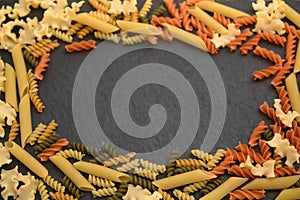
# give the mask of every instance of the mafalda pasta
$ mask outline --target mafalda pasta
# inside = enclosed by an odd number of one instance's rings
[[[27,199],[50,199],[77,199],[88,193],[95,198],[102,197],[109,200],[122,199],[154,200],[165,199],[212,199],[216,200],[225,198],[236,199],[262,199],[272,190],[277,190],[279,194],[276,199],[300,199],[300,170],[298,165],[300,157],[300,115],[300,95],[297,83],[296,75],[300,70],[300,17],[298,8],[291,7],[288,1],[276,0],[269,1],[257,0],[251,4],[253,11],[246,12],[213,0],[162,0],[158,1],[146,0],[137,2],[136,0],[90,0],[69,3],[65,0],[19,0],[11,5],[0,5],[0,49],[11,53],[12,61],[0,59],[0,92],[5,95],[0,101],[0,148],[0,160],[1,174],[0,183],[2,199]],[[255,130],[245,130],[251,132],[248,143],[240,143],[234,148],[225,148],[212,152],[205,152],[200,149],[192,149],[190,157],[178,158],[179,152],[172,151],[167,166],[135,157],[135,151],[122,155],[113,147],[104,143],[101,148],[89,147],[65,137],[55,131],[58,125],[53,119],[47,126],[44,121],[35,126],[31,115],[32,105],[40,112],[49,109],[45,101],[45,107],[38,94],[40,81],[48,75],[46,68],[51,68],[53,60],[57,59],[53,52],[60,48],[68,53],[93,50],[100,40],[107,40],[120,45],[134,45],[138,43],[147,42],[154,45],[160,42],[171,42],[175,39],[187,43],[195,51],[203,51],[213,54],[222,54],[222,48],[228,48],[231,52],[240,51],[243,56],[251,53],[273,63],[269,66],[263,66],[252,74],[255,82],[273,77],[270,83],[277,95],[273,102],[264,102],[258,109],[271,120],[260,120]],[[19,160],[26,168],[28,172],[24,175],[20,173],[14,160]],[[32,17],[31,12],[35,9],[41,9],[41,18]],[[91,11],[81,11],[84,3],[90,4]],[[60,179],[56,176],[60,171],[64,178]],[[264,48],[263,43],[272,44]],[[5,136],[5,132],[10,132],[9,136]],[[276,46],[276,52],[271,46]],[[32,150],[38,155],[31,154]]]

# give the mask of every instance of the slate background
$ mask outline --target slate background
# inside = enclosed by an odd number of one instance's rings
[[[265,101],[272,105],[276,92],[270,84],[271,79],[257,82],[253,81],[252,72],[270,65],[271,63],[260,58],[251,53],[246,56],[242,56],[239,51],[232,53],[226,48],[219,51],[217,55],[212,56],[222,75],[226,90],[228,103],[226,120],[222,134],[212,152],[219,148],[223,148],[227,147],[234,148],[240,141],[244,143],[248,141],[249,136],[259,121],[264,120],[270,124],[267,118],[258,111],[259,106]],[[73,122],[72,113],[72,94],[73,86],[76,74],[82,62],[89,52],[83,52],[71,54],[66,53],[63,47],[64,43],[61,43],[61,47],[51,53],[51,64],[46,73],[43,81],[39,82],[39,93],[46,106],[45,111],[41,114],[37,113],[32,107],[32,118],[34,127],[40,122],[47,123],[54,119],[60,124],[57,132],[72,141],[80,141]],[[253,14],[251,3],[255,1],[247,0],[231,0],[225,1],[217,1],[247,12]],[[63,175],[50,163],[48,162],[44,165],[49,169],[50,173],[53,177],[59,178]],[[284,49],[279,47],[262,42],[261,45],[272,49],[284,56]],[[12,64],[11,55],[0,49],[0,55],[4,61]],[[286,0],[287,3],[300,12],[300,2],[293,0]],[[23,165],[16,161],[3,168],[10,169],[18,163],[20,171],[27,172]],[[189,149],[199,148],[199,143],[201,143],[197,137]],[[17,1],[1,0],[0,5],[11,5]],[[266,199],[273,199],[277,192],[268,192]],[[91,8],[87,1],[81,10],[90,10]],[[40,10],[36,10],[30,15],[40,17]],[[154,0],[154,7],[160,5],[161,1]],[[89,199],[92,197],[85,193],[84,199]],[[187,151],[184,156],[189,156]],[[6,141],[5,137],[2,142]],[[143,3],[139,0],[139,4]]]

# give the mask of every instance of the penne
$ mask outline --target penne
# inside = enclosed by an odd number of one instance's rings
[[[102,166],[92,163],[81,161],[80,161],[73,164],[75,168],[82,172],[92,175],[107,179],[116,182],[128,182],[130,179],[129,175],[126,174],[115,170],[107,167]]]
[[[30,101],[29,94],[27,94],[22,98],[21,98],[19,106],[19,117],[20,125],[21,143],[22,147],[24,148],[26,144],[26,141],[29,135],[31,134],[32,130],[31,109],[30,111]]]
[[[156,27],[150,24],[141,23],[128,21],[121,20],[117,20],[117,24],[122,30],[134,33],[136,33],[148,35],[160,35],[162,34],[161,30],[160,30]]]
[[[198,169],[200,170],[196,170],[180,174],[157,180],[153,182],[152,183],[159,188],[166,190],[172,189],[178,187],[189,184],[202,181],[212,179],[217,177],[213,174],[209,172],[205,171]]]
[[[297,26],[298,26],[299,29],[300,27],[300,15],[297,11],[292,8],[285,2],[283,2],[283,7],[285,11],[286,17],[287,18]]]
[[[190,33],[186,31],[176,27],[169,24],[163,23],[163,25],[173,36],[175,38],[186,43],[202,50],[207,52],[208,51],[207,46],[206,46],[204,41],[199,37],[194,34]]]
[[[196,6],[204,10],[211,12],[215,12],[220,14],[224,16],[232,19],[236,19],[237,18],[249,16],[249,14],[233,8],[216,2],[210,1],[200,1],[200,2],[196,4]]]
[[[300,42],[298,42],[297,50],[295,58],[294,71],[294,73],[298,73],[300,70]]]
[[[228,31],[223,25],[218,22],[204,11],[201,9],[197,7],[193,7],[189,9],[188,8],[189,13],[195,17],[206,25],[211,28],[215,31],[220,34],[226,34]]]
[[[119,30],[119,28],[113,25],[98,19],[94,17],[87,13],[79,13],[81,14],[77,14],[73,19],[73,20],[78,22],[84,25],[90,26],[92,28],[100,31],[104,33],[111,33]]]
[[[16,79],[16,75],[15,71],[12,66],[7,63],[5,65],[5,74],[6,78],[5,85],[5,99],[6,103],[10,104],[18,113],[18,107],[17,94]]]
[[[291,73],[286,79],[285,81],[287,90],[291,105],[293,110],[298,112],[299,114],[300,112],[300,96],[297,82],[296,78],[296,74],[295,73]],[[295,119],[298,120],[296,121],[300,122],[300,117],[299,117]]]
[[[286,189],[281,192],[276,198],[275,200],[292,200],[299,199],[300,193],[300,188],[289,188],[291,189]]]
[[[52,161],[50,162],[54,163],[72,182],[81,190],[86,191],[91,191],[95,190],[95,189],[81,173],[75,168],[73,166],[67,159],[61,156],[52,156],[48,158]]]
[[[16,158],[21,162],[29,169],[34,173],[41,178],[45,178],[48,174],[48,170],[37,160],[29,153],[13,141],[9,141],[5,143],[5,145],[6,149]]]

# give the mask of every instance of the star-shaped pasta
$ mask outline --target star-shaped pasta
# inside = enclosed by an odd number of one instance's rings
[[[115,15],[119,15],[120,14],[124,11],[123,9],[123,5],[121,1],[119,0],[114,0],[109,2],[110,4],[110,10],[109,8],[108,13]]]
[[[6,125],[7,123],[10,127],[11,126],[13,121],[16,120],[16,116],[17,116],[15,109],[10,106],[9,104],[4,102],[0,100],[0,137],[4,137],[5,132],[3,128],[4,125],[5,127],[5,118],[6,120]]]
[[[228,27],[228,32],[225,34],[219,35],[217,32],[211,40],[217,48],[222,47],[220,46],[224,47],[230,43],[230,42],[236,38],[236,36],[240,34],[241,33],[240,30],[235,27],[235,24],[229,24]]]
[[[280,103],[282,101],[279,99],[275,99],[274,102],[274,108],[276,109],[275,112],[276,116],[281,120],[283,124],[289,127],[292,127],[292,123],[295,118],[300,116],[300,114],[298,112],[294,111],[293,112],[289,111],[285,114],[282,110],[282,107]]]
[[[138,186],[134,187],[131,183],[130,185],[129,183],[128,188],[126,195],[121,198],[124,200],[131,200],[135,199],[142,200],[157,200],[162,199],[162,195],[159,192],[155,191],[152,195],[151,192],[149,190],[145,189],[144,189],[140,186]]]
[[[1,167],[5,164],[9,164],[13,161],[10,159],[10,154],[8,150],[4,147],[2,143],[0,143],[0,167]]]
[[[241,163],[240,166],[242,168],[246,168],[250,170],[252,174],[256,176],[260,176],[260,177],[264,175],[265,176],[268,178],[274,178],[275,176],[274,169],[276,160],[268,160],[263,163],[263,166],[262,166],[259,164],[258,163],[255,167],[251,162],[250,156],[247,156],[245,163]]]

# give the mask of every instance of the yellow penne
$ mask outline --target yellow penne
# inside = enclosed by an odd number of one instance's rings
[[[16,75],[15,71],[12,66],[7,63],[5,65],[5,75],[6,79],[5,84],[5,99],[6,103],[10,104],[18,113],[18,107],[17,94],[16,79]]]
[[[287,18],[297,26],[298,26],[299,29],[300,27],[300,15],[297,11],[290,7],[287,3],[283,2],[283,7],[285,11],[286,17]]]
[[[292,176],[273,178],[257,178],[252,181],[241,189],[248,190],[254,190],[259,189],[270,190],[285,189],[289,187],[299,180],[300,176],[300,175],[294,175],[296,176]]]
[[[193,7],[188,10],[191,15],[192,15],[209,27],[213,29],[215,31],[220,34],[226,34],[228,31],[225,27],[214,19],[204,11],[201,9],[197,7]]]
[[[296,112],[300,113],[300,96],[297,82],[296,78],[296,74],[295,73],[291,73],[286,79],[285,81],[288,94],[293,111],[298,111]],[[296,121],[300,122],[300,117],[299,117],[295,119],[298,120]]]
[[[249,16],[249,14],[233,8],[216,2],[210,1],[200,1],[200,2],[196,4],[196,6],[204,10],[211,12],[215,12],[219,13],[224,16],[229,18],[234,19],[242,17]]]
[[[286,189],[281,192],[276,198],[275,200],[294,200],[299,199],[300,193],[300,188],[292,188],[290,189]]]
[[[222,184],[211,192],[204,196],[205,197],[200,198],[200,200],[220,200],[224,197],[230,192],[234,190],[243,184],[248,181],[248,178],[231,177]]]
[[[126,174],[115,170],[107,167],[102,166],[92,163],[81,161],[74,163],[74,167],[80,171],[85,173],[89,174],[103,178],[116,182],[128,182],[130,179],[129,175]]]
[[[198,169],[200,170],[196,170],[180,174],[157,180],[153,182],[152,183],[159,188],[166,190],[172,189],[178,187],[189,184],[202,181],[212,179],[217,177],[213,174],[209,172],[205,171]]]
[[[48,170],[37,160],[29,153],[25,150],[19,146],[19,145],[12,141],[9,141],[5,143],[5,145],[6,149],[16,158],[21,162],[29,169],[38,176],[42,178],[46,177],[48,174]]]
[[[297,52],[296,53],[295,60],[294,69],[294,73],[296,73],[300,71],[300,42],[298,42]]]
[[[163,32],[156,27],[150,24],[141,23],[128,21],[121,20],[117,20],[117,24],[122,30],[134,33],[136,33],[148,35],[159,35]]]
[[[163,26],[170,31],[170,32],[174,37],[175,38],[188,44],[200,49],[204,51],[208,51],[207,47],[204,42],[201,38],[197,36],[182,29],[176,27],[169,24],[164,23]]]
[[[95,190],[95,189],[81,173],[75,168],[73,166],[67,159],[61,156],[51,156],[49,159],[75,184],[80,190],[87,191],[91,191]]]
[[[85,25],[89,26],[94,29],[98,30],[104,33],[110,33],[115,32],[119,30],[119,28],[111,24],[105,22],[94,17],[87,13],[79,13],[81,14],[77,14],[73,19],[73,20]]]
[[[26,67],[20,44],[17,44],[12,50],[12,56],[16,73],[18,86],[19,90],[19,93],[20,99],[28,93],[29,85],[27,75]]]
[[[25,147],[27,138],[31,134],[32,130],[31,109],[30,111],[30,98],[28,94],[27,94],[22,98],[21,98],[19,106],[19,116],[20,126],[21,140],[21,144],[23,148]]]

